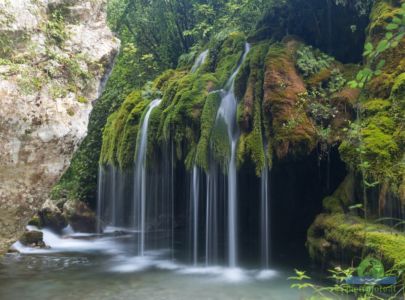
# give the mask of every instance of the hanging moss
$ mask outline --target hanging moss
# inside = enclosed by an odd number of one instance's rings
[[[109,117],[103,132],[103,144],[100,159],[100,163],[105,164],[111,164],[118,165],[122,168],[127,168],[133,161],[133,152],[135,148],[136,138],[136,132],[138,131],[139,121],[143,111],[148,102],[142,99],[141,91],[138,90],[130,94],[126,99],[118,111]]]
[[[176,85],[176,91],[170,104],[163,110],[159,131],[160,140],[165,141],[172,139],[175,143],[177,155],[178,159],[184,159],[184,155],[183,150],[188,153],[190,144],[197,144],[199,136],[200,119],[206,96],[217,83],[215,76],[209,73],[205,74],[195,73],[193,74],[188,74],[177,80]],[[193,133],[187,132],[191,128]],[[168,92],[174,92],[170,88]],[[186,149],[182,149],[184,144]]]
[[[229,35],[229,36],[222,45],[215,64],[215,77],[217,78],[219,87],[224,87],[226,83],[230,76],[237,66],[241,58],[244,51],[244,47],[246,39],[243,33],[235,32]]]
[[[219,118],[216,122],[214,122],[215,126],[213,128],[211,136],[211,149],[214,160],[218,162],[220,166],[224,173],[227,173],[228,167],[228,162],[230,158],[231,154],[231,148],[230,139],[228,133],[228,129],[226,124],[223,118]]]
[[[212,129],[214,126],[217,113],[221,101],[220,92],[215,92],[209,94],[206,99],[204,107],[201,118],[201,135],[196,150],[196,164],[200,167],[207,171],[209,167],[208,162],[209,144],[211,136]]]
[[[240,139],[238,151],[238,161],[240,166],[243,162],[245,157],[249,157],[254,164],[256,169],[256,175],[260,176],[266,164],[265,149],[263,142],[262,125],[261,110],[261,106],[259,101],[254,102],[254,114],[253,129],[250,133],[242,135],[243,138]]]
[[[137,140],[138,135],[141,124],[141,119],[144,112],[150,101],[145,100],[141,100],[133,109],[128,116],[125,125],[123,132],[120,133],[122,137],[119,143],[117,156],[119,167],[123,170],[127,169],[133,166],[134,159]]]

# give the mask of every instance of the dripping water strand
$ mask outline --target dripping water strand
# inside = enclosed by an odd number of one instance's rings
[[[161,99],[157,99],[152,101],[148,108],[147,112],[144,118],[139,135],[138,142],[138,147],[137,158],[135,164],[135,173],[134,196],[134,209],[139,212],[134,214],[138,219],[137,223],[135,219],[135,224],[139,223],[138,224],[138,228],[140,236],[139,249],[140,256],[144,256],[145,246],[146,218],[146,164],[147,140],[149,120],[152,110],[160,104]]]

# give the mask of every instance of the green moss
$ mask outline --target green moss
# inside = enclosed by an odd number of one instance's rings
[[[211,148],[212,154],[214,158],[220,165],[224,173],[226,173],[228,169],[228,162],[230,158],[231,152],[231,148],[230,139],[228,135],[228,131],[227,126],[225,122],[221,117],[215,123],[215,125],[212,131],[211,138]]]
[[[383,111],[387,111],[391,106],[391,102],[387,100],[383,99],[371,99],[373,100],[369,100],[362,104],[362,109],[365,115],[370,116],[368,115],[373,115],[379,112]]]
[[[219,108],[221,100],[220,93],[216,92],[217,93],[212,93],[207,96],[201,118],[201,135],[197,146],[196,153],[196,164],[200,167],[207,171],[209,167],[208,161],[209,145],[212,129],[214,126],[218,108]]]
[[[323,206],[326,211],[332,213],[342,213],[344,212],[340,202],[339,199],[336,198],[332,196],[327,196],[329,197],[324,198],[322,204],[323,202]]]
[[[405,72],[396,77],[392,88],[391,94],[391,98],[396,99],[397,99],[402,102],[402,106],[405,106]]]
[[[158,134],[161,141],[166,142],[170,140],[174,141],[176,147],[176,151],[178,159],[184,159],[190,150],[190,146],[198,144],[200,120],[205,100],[209,92],[218,82],[212,73],[203,74],[195,73],[193,74],[188,74],[178,79],[172,83],[172,87],[168,88],[167,93],[170,93],[170,96],[163,95],[167,102],[171,97],[171,102],[167,107],[163,106],[163,111]]]
[[[392,1],[378,0],[373,6],[373,8],[370,14],[370,19],[371,21],[369,25],[369,33],[373,35],[378,35],[383,34],[388,23],[390,21],[397,15],[399,11],[399,7],[397,8],[390,3]]]
[[[141,100],[131,111],[127,117],[123,131],[120,134],[122,137],[119,142],[117,152],[117,158],[119,165],[121,169],[126,169],[132,167],[134,162],[137,140],[139,129],[141,125],[141,121],[142,115],[146,109],[150,101],[145,100]]]
[[[347,257],[345,263],[348,265],[352,264],[354,259],[360,260],[368,255],[372,255],[381,259],[385,265],[386,269],[400,265],[405,266],[405,235],[385,226],[377,224],[369,223],[357,217],[340,214],[334,214],[330,215],[324,214],[320,214],[316,219],[308,231],[308,238],[307,245],[312,258],[319,261],[327,260],[329,264],[334,261],[341,262],[342,257]]]
[[[384,163],[386,160],[390,160],[391,156],[395,154],[398,150],[398,147],[394,140],[392,136],[384,133],[381,129],[373,125],[363,130],[362,134],[363,138],[364,147],[366,152],[365,157],[370,160],[377,160],[378,164]]]
[[[77,100],[80,104],[81,103],[85,104],[89,102],[87,98],[82,96],[78,96]]]
[[[269,45],[266,41],[253,46],[248,56],[245,63],[236,79],[235,86],[235,94],[240,100],[238,107],[238,122],[242,132],[238,147],[237,158],[240,167],[244,162],[245,158],[249,158],[254,164],[256,169],[256,173],[259,177],[266,163],[265,150],[263,139],[264,135],[263,130],[262,109],[264,71],[264,61],[268,51]]]
[[[312,151],[318,142],[314,125],[305,110],[305,102],[301,97],[307,93],[303,79],[299,75],[295,65],[294,57],[295,49],[299,44],[293,41],[287,45],[280,43],[274,44],[270,46],[265,62],[266,66],[266,72],[264,82],[264,88],[263,107],[265,118],[271,118],[270,125],[266,131],[270,135],[266,137],[271,143],[271,148],[280,159],[290,155],[297,157],[302,155],[306,155]]]
[[[41,221],[38,215],[35,215],[28,223],[28,225],[35,226],[39,228],[43,227],[42,226]]]
[[[175,76],[176,72],[175,70],[171,69],[168,70],[164,72],[159,76],[155,79],[153,84],[154,88],[155,88],[159,90],[164,91],[168,84],[169,80]]]
[[[353,173],[349,173],[333,194],[332,196],[327,197],[323,199],[323,205],[324,209],[328,212],[335,213],[340,213],[347,212],[350,206],[355,204],[356,202],[355,188],[356,184],[356,178]]]
[[[136,138],[135,132],[136,133],[138,129],[138,124],[143,111],[148,102],[143,100],[141,95],[141,91],[137,90],[130,94],[126,99],[118,111],[109,117],[103,132],[103,144],[100,157],[100,163],[105,164],[110,164],[119,165],[124,168],[128,166],[133,160],[133,152],[135,148],[130,147],[135,145],[134,139]]]
[[[244,46],[246,39],[242,33],[234,32],[227,38],[221,46],[219,53],[216,58],[216,61],[210,63],[215,65],[215,77],[217,78],[219,87],[223,87],[226,83],[230,76],[237,66],[241,58],[244,51]],[[211,50],[210,52],[210,58],[211,56]]]
[[[250,133],[246,133],[241,136],[238,147],[238,164],[240,165],[244,162],[244,157],[248,156],[253,163],[256,169],[256,175],[260,176],[266,164],[265,148],[263,142],[262,124],[261,111],[261,107],[260,102],[256,101],[254,104],[254,112],[253,129]]]

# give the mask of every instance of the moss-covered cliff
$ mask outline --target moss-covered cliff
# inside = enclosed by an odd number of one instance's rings
[[[263,41],[254,43],[236,79],[235,92],[239,101],[237,118],[241,132],[238,148],[238,161],[241,168],[246,161],[254,163],[258,176],[267,162],[271,164],[274,152],[275,160],[308,155],[319,145],[332,145],[340,140],[343,128],[352,117],[350,113],[357,91],[346,88],[345,83],[352,78],[355,68],[343,65],[320,51],[305,45],[292,38],[288,38],[280,42]],[[162,103],[152,116],[149,142],[151,151],[170,141],[174,141],[178,160],[184,161],[188,169],[195,163],[204,169],[208,168],[208,151],[211,146],[215,158],[220,163],[226,161],[229,154],[229,146],[222,134],[220,126],[214,127],[217,110],[220,98],[220,93],[232,71],[236,68],[244,49],[245,37],[237,32],[222,40],[216,40],[209,45],[209,57],[196,73],[190,73],[187,67],[168,71],[154,81],[150,93],[146,89],[137,91],[129,95],[117,113],[111,115],[104,130],[103,145],[100,162],[104,164],[115,164],[124,169],[132,167],[136,145],[136,137],[144,108],[155,97],[162,97]]]

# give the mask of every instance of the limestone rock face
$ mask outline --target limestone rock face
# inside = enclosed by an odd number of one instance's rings
[[[48,197],[51,186],[58,180],[68,165],[73,153],[87,133],[87,127],[92,104],[100,94],[119,48],[119,41],[113,36],[106,23],[105,0],[46,0],[42,1],[30,0],[6,0],[0,2],[0,202],[0,253],[4,252],[14,240],[19,237],[28,221]]]

